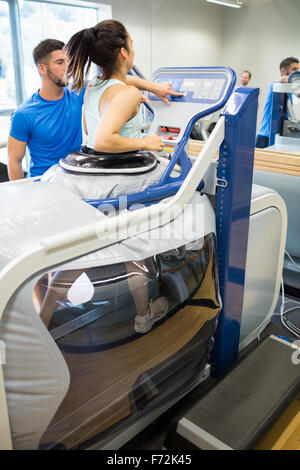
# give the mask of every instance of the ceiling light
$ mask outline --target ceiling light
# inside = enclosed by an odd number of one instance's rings
[[[234,1],[235,0],[205,0],[210,3],[215,3],[224,6],[232,7],[234,8],[238,8],[242,7],[242,2],[238,0]]]

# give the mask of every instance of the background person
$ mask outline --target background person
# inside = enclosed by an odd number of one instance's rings
[[[269,87],[262,120],[261,127],[256,138],[256,148],[265,148],[269,146],[269,139],[271,124],[272,101],[273,99],[273,82]],[[279,66],[281,75],[281,79],[277,81],[288,82],[288,78],[291,73],[299,70],[299,60],[294,57],[289,57],[283,60],[282,60]]]
[[[247,87],[251,79],[252,75],[250,71],[246,70],[245,70],[242,75],[241,78],[241,86],[243,87]]]

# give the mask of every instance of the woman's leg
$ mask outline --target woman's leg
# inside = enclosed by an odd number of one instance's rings
[[[133,297],[136,308],[137,314],[141,316],[146,315],[148,307],[149,299],[148,287],[147,284],[148,280],[141,260],[141,263],[133,262],[127,262],[126,265],[128,276],[128,280],[129,288]]]
[[[143,260],[139,262],[130,262],[126,263],[126,266],[128,274],[128,284],[135,303],[137,314],[135,318],[135,330],[140,333],[145,333],[151,329],[153,324],[164,316],[167,312],[168,306],[168,302],[167,298],[162,296],[151,302],[149,298],[148,286],[147,284],[149,280],[146,274],[148,270]]]

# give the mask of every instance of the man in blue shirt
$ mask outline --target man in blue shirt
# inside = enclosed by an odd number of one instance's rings
[[[73,151],[79,148],[82,142],[82,109],[84,93],[84,89],[78,94],[69,90],[66,86],[67,59],[63,49],[64,43],[54,39],[46,39],[37,45],[33,52],[33,57],[41,78],[41,88],[12,114],[11,123],[7,146],[8,150],[8,170],[10,180],[14,180],[24,178],[22,163],[27,146],[30,154],[30,167],[28,176],[38,176],[43,174],[48,168]],[[137,77],[128,76],[128,83],[142,90],[146,90],[154,93],[168,105],[167,95],[178,94],[172,88],[170,83],[166,82],[157,83],[141,79]]]
[[[11,180],[19,179],[24,177],[22,166],[22,161],[25,155],[26,147],[28,147],[30,155],[30,165],[29,176],[35,176],[43,174],[50,166],[58,162],[60,158],[78,148],[82,142],[81,119],[84,91],[78,95],[69,91],[66,87],[66,70],[67,66],[66,57],[63,50],[64,42],[48,38],[37,45],[33,52],[33,57],[41,78],[41,88],[14,112],[11,119],[11,126],[8,141],[8,166],[9,176]]]
[[[273,84],[271,84],[268,90],[267,97],[262,120],[261,127],[256,139],[256,148],[264,148],[269,146],[269,140],[271,121],[272,104],[273,96]],[[288,77],[291,73],[299,70],[299,60],[293,57],[289,57],[280,62],[280,67],[281,77],[280,82],[288,82]]]

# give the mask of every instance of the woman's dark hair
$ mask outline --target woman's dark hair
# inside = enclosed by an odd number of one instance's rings
[[[82,30],[73,35],[64,48],[68,57],[68,69],[67,73],[68,77],[73,79],[72,90],[81,90],[85,81],[85,77],[88,73],[92,62],[99,66],[102,70],[102,75],[103,79],[109,79],[114,71],[118,53],[123,46],[128,51],[127,39],[128,41],[128,34],[123,24],[115,20],[106,20],[99,23],[94,27]]]

